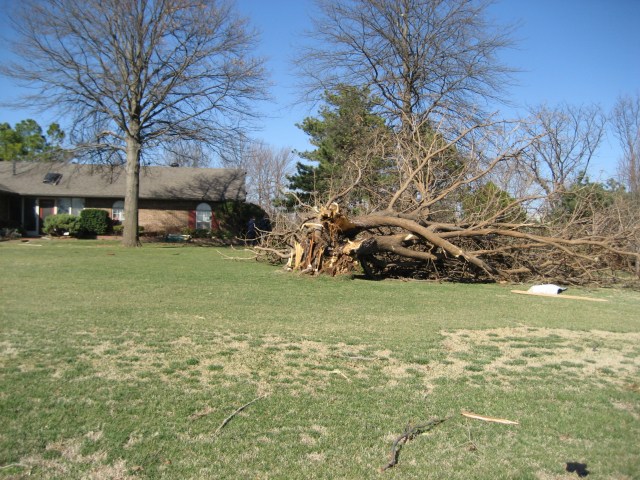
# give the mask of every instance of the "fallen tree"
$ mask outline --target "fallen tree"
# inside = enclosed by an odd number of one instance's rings
[[[334,275],[361,271],[370,278],[405,278],[459,281],[549,281],[554,283],[606,285],[638,283],[637,266],[640,262],[640,213],[636,198],[620,188],[590,182],[584,176],[549,192],[539,187],[540,174],[532,175],[522,164],[524,158],[530,161],[529,150],[543,137],[527,135],[519,125],[502,122],[475,123],[453,134],[440,124],[436,132],[426,120],[410,129],[403,128],[372,131],[375,137],[353,149],[343,163],[340,176],[332,179],[333,189],[324,193],[325,202],[320,206],[307,205],[300,198],[294,211],[282,215],[272,233],[265,237],[256,251],[278,261],[286,260],[289,269],[306,273]],[[384,170],[371,166],[384,165]]]
[[[305,273],[336,275],[361,271],[370,278],[405,278],[462,281],[550,281],[568,284],[597,284],[632,283],[635,266],[639,259],[639,255],[625,248],[628,233],[606,237],[590,235],[568,238],[553,235],[550,225],[527,223],[496,223],[488,225],[476,225],[435,222],[387,211],[352,217],[342,211],[337,203],[319,209],[315,216],[304,221],[298,229],[287,232],[277,232],[261,246],[256,247],[257,252],[286,263],[288,269]],[[276,238],[280,239],[279,245],[273,242]]]

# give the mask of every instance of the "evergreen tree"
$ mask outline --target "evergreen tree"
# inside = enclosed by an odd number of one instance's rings
[[[17,123],[13,129],[9,123],[4,123],[0,124],[0,160],[9,161],[15,160],[19,161],[30,160],[42,161],[47,160],[56,159],[63,151],[61,144],[66,134],[60,128],[59,124],[53,123],[48,127],[46,136],[39,124],[34,119],[26,119]]]
[[[325,92],[323,99],[325,104],[319,111],[318,117],[307,117],[299,126],[310,138],[310,143],[317,148],[310,151],[298,152],[299,156],[309,162],[297,162],[295,174],[288,176],[289,185],[305,202],[322,201],[335,194],[347,185],[354,171],[354,165],[366,166],[368,177],[374,176],[383,168],[381,152],[372,149],[372,142],[381,140],[386,132],[385,120],[375,111],[379,103],[376,98],[372,97],[368,89],[344,85],[340,85],[335,90]],[[365,195],[361,191],[359,196]]]

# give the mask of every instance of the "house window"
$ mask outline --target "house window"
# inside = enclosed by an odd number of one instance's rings
[[[202,229],[209,230],[211,229],[212,211],[211,206],[205,203],[202,203],[197,206],[196,211],[196,229]]]
[[[73,215],[79,216],[81,212],[85,207],[84,206],[84,198],[72,198],[71,201],[71,212],[69,212]]]
[[[112,213],[111,217],[113,221],[118,222],[123,222],[124,220],[124,202],[122,201],[117,201],[113,204],[112,209]]]
[[[57,213],[59,214],[63,213],[66,214],[70,214],[78,216],[84,208],[84,198],[59,198],[57,201]]]

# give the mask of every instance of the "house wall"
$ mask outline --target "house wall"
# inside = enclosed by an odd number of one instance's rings
[[[143,227],[146,233],[154,234],[179,233],[185,228],[195,228],[195,211],[200,201],[174,200],[148,200],[140,199],[139,204],[139,225]],[[0,227],[5,224],[18,225],[23,223],[24,228],[32,233],[37,233],[39,225],[42,221],[38,222],[38,197],[27,197],[23,199],[18,196],[0,194]],[[84,198],[84,208],[105,210],[111,218],[113,205],[118,200],[112,198]],[[215,208],[215,202],[206,202],[213,208]]]
[[[139,203],[139,224],[144,227],[145,232],[172,233],[180,233],[182,229],[189,227],[190,212],[196,209],[198,202],[192,201],[142,200]]]
[[[189,212],[184,210],[170,210],[148,209],[139,209],[139,224],[144,227],[145,232],[172,233],[180,233],[185,228],[189,227]]]
[[[139,225],[144,227],[146,233],[180,233],[183,228],[192,227],[192,213],[200,202],[179,200],[175,201],[167,200],[149,200],[141,199],[139,202]],[[87,198],[85,201],[85,208],[94,208],[106,210],[111,216],[114,199],[109,199]],[[213,207],[213,202],[207,202]]]

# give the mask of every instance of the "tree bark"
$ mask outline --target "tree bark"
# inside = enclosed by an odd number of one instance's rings
[[[122,245],[125,247],[137,247],[141,245],[139,240],[138,225],[139,180],[140,168],[140,162],[141,144],[135,133],[127,135],[126,140],[126,186],[124,204],[124,225]]]

